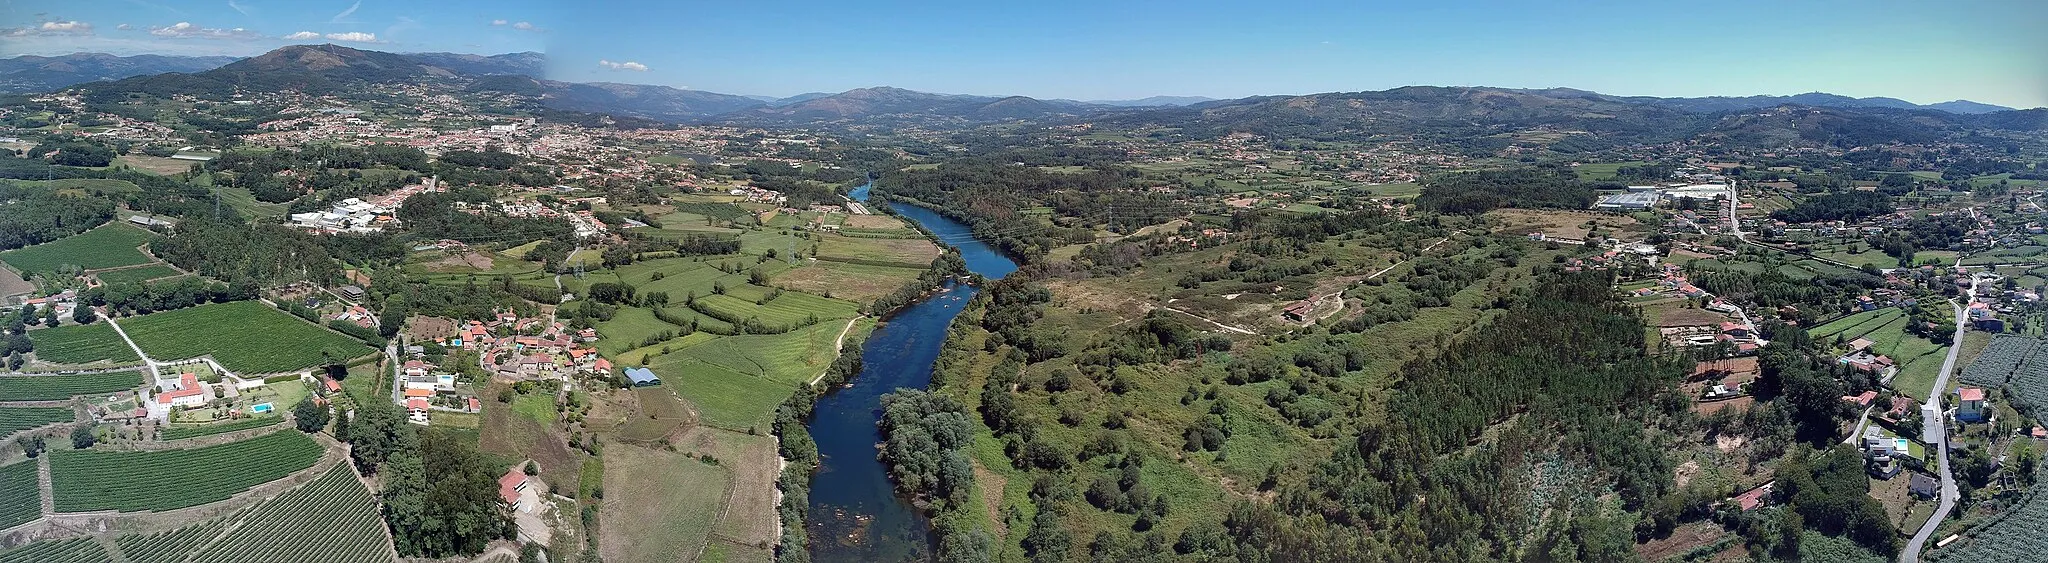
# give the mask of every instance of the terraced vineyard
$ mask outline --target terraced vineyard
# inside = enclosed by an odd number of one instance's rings
[[[2007,384],[2007,390],[2015,403],[2037,408],[2048,405],[2048,354],[2036,353],[2014,371]]]
[[[184,359],[210,355],[227,369],[244,374],[280,373],[319,365],[328,360],[327,352],[334,354],[334,360],[359,357],[375,351],[352,338],[306,322],[298,318],[255,301],[243,301],[208,305],[152,314],[121,321],[122,327],[149,356],[161,360]]]
[[[34,520],[40,516],[40,495],[37,482],[37,464],[32,459],[0,467],[0,530]]]
[[[131,563],[181,563],[220,534],[222,526],[222,520],[211,520],[170,531],[146,535],[129,535],[118,538],[118,546]]]
[[[101,563],[112,559],[106,550],[97,542],[90,538],[75,538],[63,540],[35,542],[12,550],[0,552],[0,563]]]
[[[264,427],[278,424],[284,421],[283,416],[261,416],[234,421],[200,424],[173,424],[163,429],[159,436],[160,440],[180,440]]]
[[[197,554],[193,560],[214,563],[264,563],[284,561],[311,563],[356,563],[393,560],[377,501],[347,465],[343,463],[312,482],[263,504],[242,516],[240,524],[219,541]]]
[[[31,331],[27,333],[33,344],[35,357],[42,361],[60,364],[84,364],[102,360],[125,363],[141,361],[134,352],[111,326],[103,321],[87,325],[68,325],[55,328]]]
[[[75,416],[72,409],[63,407],[0,407],[0,438],[16,432],[52,424],[73,422]]]
[[[285,430],[237,442],[197,448],[151,451],[59,450],[49,453],[56,510],[63,512],[103,510],[135,511],[170,510],[224,500],[256,485],[282,478],[317,463],[324,452],[322,446],[300,432]]]
[[[77,396],[106,394],[134,389],[143,385],[143,377],[139,371],[121,371],[116,372],[76,375],[25,376],[0,376],[0,400],[11,401],[39,401],[62,400]]]
[[[2036,484],[2020,504],[2002,512],[1964,534],[1967,539],[1949,547],[1930,551],[1925,560],[1932,562],[2003,562],[2040,561],[2043,554],[2048,554],[2048,535],[2042,532],[2048,529],[2048,499],[2041,494],[2048,489],[2048,483]]]

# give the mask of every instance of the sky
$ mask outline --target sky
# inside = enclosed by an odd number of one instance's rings
[[[1657,0],[1213,1],[1036,0],[1027,2],[865,0],[481,1],[297,0],[174,1],[170,0],[0,0],[0,56],[78,52],[252,55],[289,43],[330,43],[392,52],[548,53],[551,79],[656,84],[737,94],[782,96],[884,85],[935,92],[1096,100],[1184,94],[1217,98],[1387,89],[1406,85],[1568,87],[1621,95],[1682,96],[1790,94],[1818,91],[1854,96],[1888,96],[1925,104],[1961,98],[2023,108],[2048,104],[2048,0],[1738,0],[1681,2]]]

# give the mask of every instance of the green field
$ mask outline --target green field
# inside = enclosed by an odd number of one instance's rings
[[[71,408],[62,407],[0,407],[0,437],[7,436],[19,431],[31,429],[53,424],[73,422],[76,417]]]
[[[234,421],[200,424],[173,424],[165,426],[158,437],[163,440],[179,440],[265,427],[284,422],[283,416],[267,415]]]
[[[78,375],[25,376],[10,376],[0,377],[0,401],[39,401],[68,399],[74,396],[106,394],[138,388],[144,383],[142,374],[136,370],[107,373]]]
[[[48,453],[56,509],[65,512],[105,510],[134,511],[157,511],[177,509],[224,500],[254,486],[279,479],[313,465],[324,455],[324,447],[302,433],[288,429],[245,440],[200,448],[146,451],[58,450]]]
[[[1627,166],[1639,166],[1648,165],[1654,163],[1639,161],[1603,163],[1590,163],[1578,165],[1572,169],[1582,179],[1597,181],[1613,180],[1617,178],[1617,172],[1619,168]]]
[[[98,322],[88,325],[69,325],[27,332],[34,346],[34,355],[38,360],[59,364],[84,364],[99,361],[110,361],[120,363],[137,362],[141,360],[114,329],[107,322]]]
[[[149,356],[161,360],[186,359],[209,354],[224,367],[239,374],[254,374],[286,372],[371,354],[374,350],[352,338],[306,322],[289,314],[254,301],[207,305],[146,315],[120,321],[126,332]]]
[[[350,563],[391,560],[390,541],[386,534],[376,499],[356,477],[352,469],[345,464],[331,469],[314,481],[268,501],[239,518],[241,523],[219,540],[194,556],[194,560],[224,563],[295,562],[318,563]]]
[[[94,275],[104,283],[138,283],[155,279],[182,275],[184,273],[169,266],[161,264],[154,264],[146,266],[101,272]]]
[[[51,272],[61,265],[75,265],[85,269],[96,269],[145,264],[152,260],[136,248],[158,236],[145,230],[122,223],[113,223],[80,234],[44,244],[0,252],[0,261],[22,272]]]
[[[705,424],[743,432],[769,422],[777,405],[799,383],[806,383],[823,371],[835,357],[833,344],[846,325],[839,321],[820,324],[784,334],[720,337],[655,357],[648,364],[664,382],[697,409]]]
[[[0,530],[40,518],[41,500],[37,479],[38,469],[35,460],[29,460],[0,467]]]
[[[50,540],[35,542],[10,550],[0,552],[0,563],[99,563],[112,560],[106,550],[91,537],[60,540]]]
[[[140,534],[120,536],[116,543],[131,563],[182,563],[193,553],[217,537],[223,526],[222,520],[215,519],[167,531],[144,535]]]
[[[1903,311],[1895,308],[1881,308],[1874,310],[1861,312],[1846,316],[1816,327],[1810,331],[1812,337],[1821,338],[1841,335],[1844,340],[1852,340],[1866,332],[1882,326],[1906,315]]]
[[[25,180],[16,182],[26,185],[52,189],[58,191],[88,192],[96,195],[136,193],[142,191],[139,186],[128,180],[89,178],[70,178],[66,179],[40,180]]]

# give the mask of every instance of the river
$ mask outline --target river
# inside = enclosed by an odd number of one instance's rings
[[[921,561],[931,559],[931,541],[926,520],[912,505],[895,496],[884,466],[876,459],[881,396],[899,388],[925,388],[951,322],[978,291],[974,286],[948,284],[931,296],[896,312],[866,340],[863,368],[846,388],[833,390],[816,404],[809,430],[819,450],[821,466],[813,479],[808,523],[812,558],[817,561]],[[971,271],[993,280],[1016,271],[1017,264],[972,236],[971,229],[925,208],[896,202],[891,208],[957,248]],[[866,202],[871,184],[853,190],[854,199]]]

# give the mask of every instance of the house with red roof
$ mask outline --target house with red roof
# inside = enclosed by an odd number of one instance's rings
[[[1957,419],[1966,422],[1982,422],[1987,419],[1988,412],[1984,390],[1976,387],[1960,387],[1958,391],[1958,404],[1956,414]]]
[[[523,511],[521,492],[525,491],[529,484],[529,479],[518,467],[509,470],[498,479],[500,498],[515,511]]]
[[[203,407],[210,397],[206,386],[201,384],[194,373],[183,373],[171,389],[157,393],[156,400],[163,408],[176,407]]]

